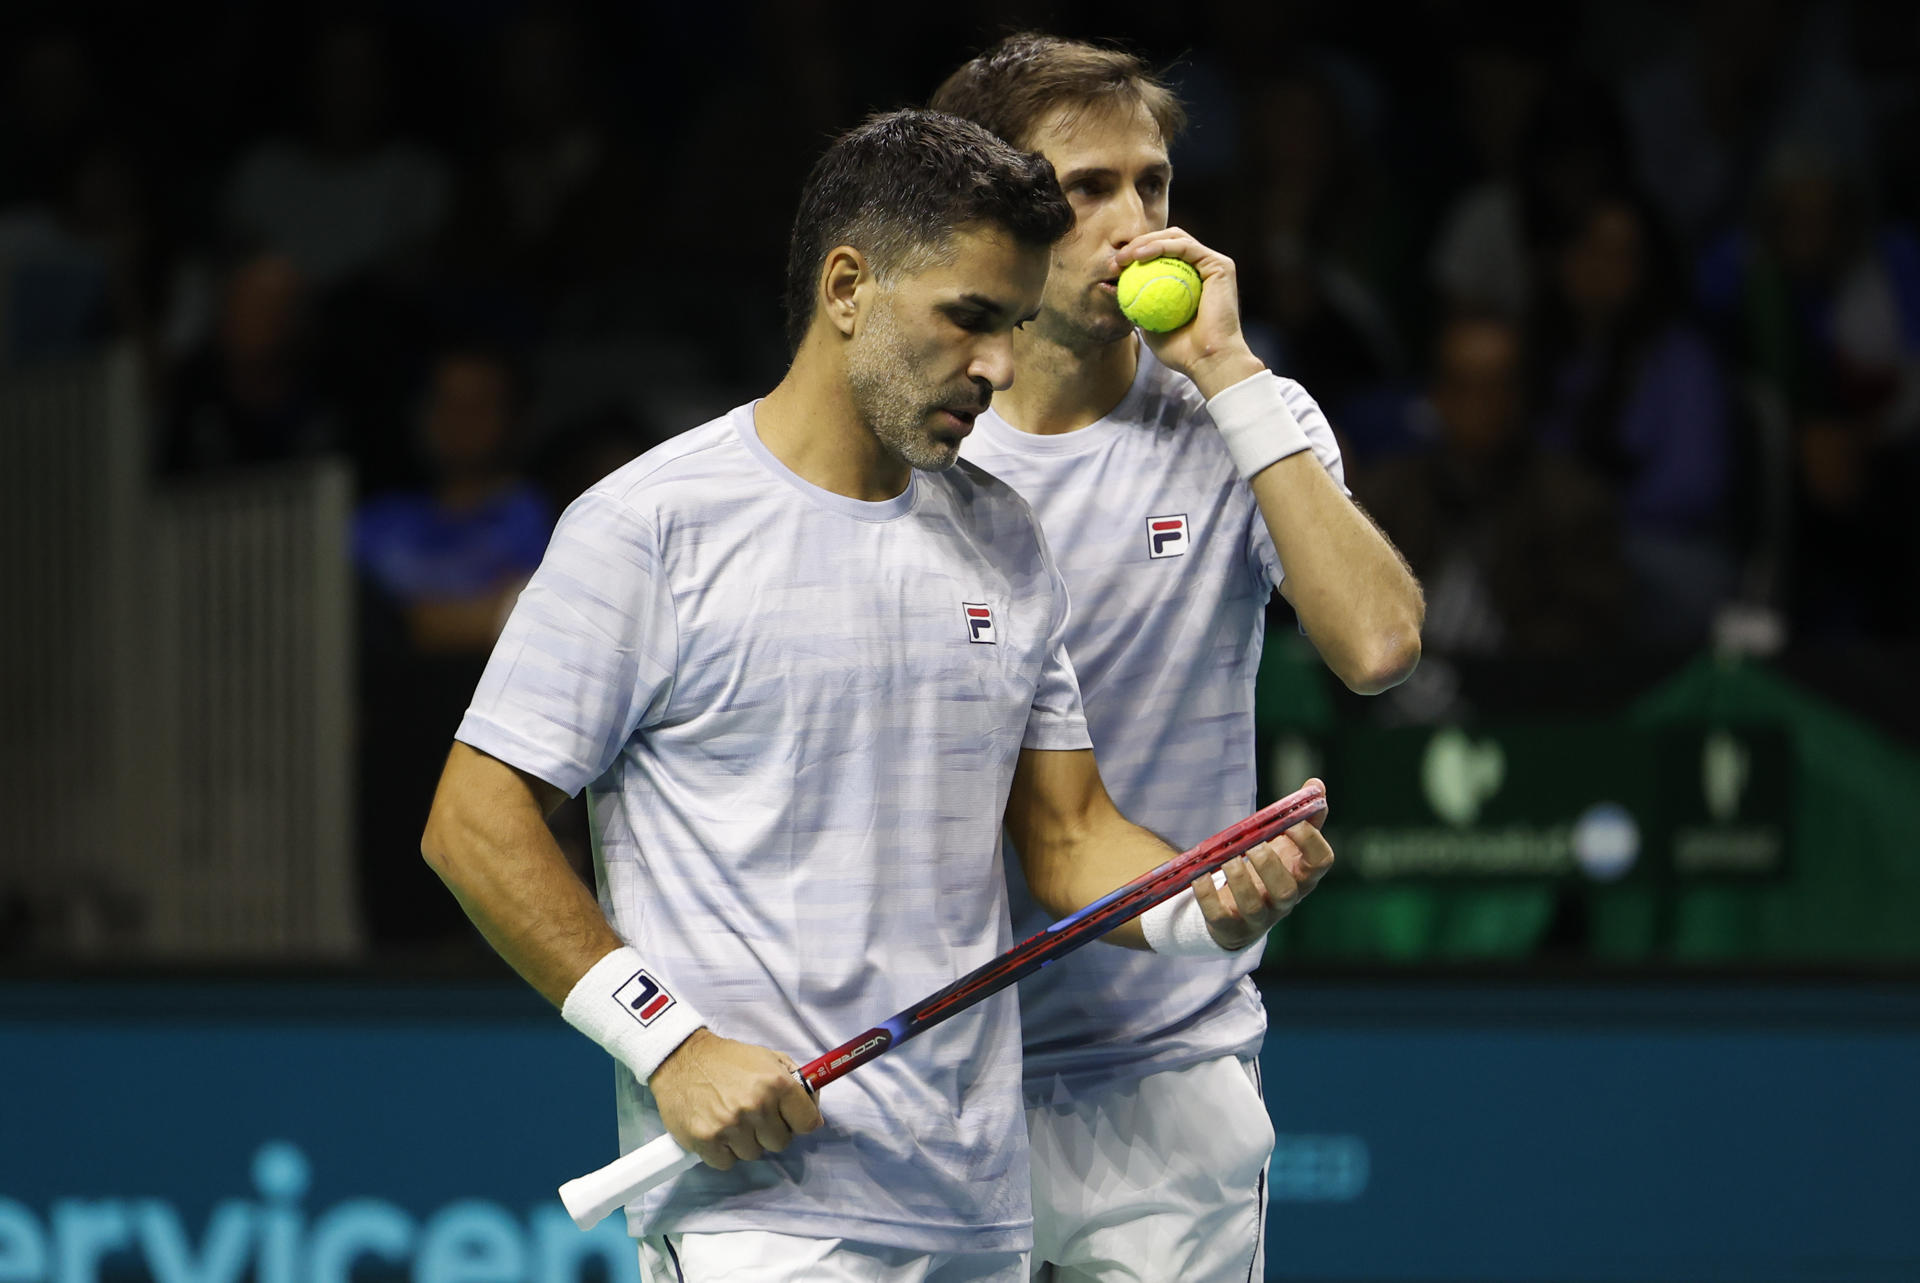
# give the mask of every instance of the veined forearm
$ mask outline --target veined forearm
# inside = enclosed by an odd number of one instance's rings
[[[1112,811],[1106,819],[1094,819],[1069,839],[1055,839],[1033,854],[1022,853],[1034,899],[1058,919],[1077,911],[1179,854],[1163,840]],[[1125,922],[1102,937],[1103,941],[1137,949],[1149,947],[1136,918]]]
[[[504,765],[466,749],[481,764],[450,761],[423,838],[422,852],[488,942],[525,980],[557,1007],[563,1004],[571,987],[595,962],[622,943],[605,918],[590,891],[572,871],[532,797]],[[505,774],[511,785],[483,778],[496,771]],[[517,786],[524,798],[511,796]]]
[[[512,968],[556,1007],[562,1006],[571,988],[592,965],[621,944],[589,892],[572,873],[556,845],[557,872],[531,864],[517,877],[498,864],[480,864],[481,874],[458,883],[443,873],[453,894],[481,934]]]
[[[1338,677],[1357,693],[1373,694],[1397,684],[1410,675],[1419,658],[1424,602],[1418,583],[1396,549],[1329,476],[1312,451],[1302,451],[1264,469],[1252,479],[1254,493],[1285,572],[1285,593],[1318,651]]]

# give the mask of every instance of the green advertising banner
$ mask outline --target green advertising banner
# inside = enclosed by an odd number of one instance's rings
[[[1387,964],[1518,962],[1550,958],[1565,963],[1803,966],[1912,964],[1920,949],[1920,755],[1758,664],[1705,655],[1608,716],[1387,727],[1336,710],[1326,691],[1330,680],[1305,643],[1282,634],[1269,649],[1260,684],[1262,798],[1271,799],[1313,773],[1327,778],[1332,805],[1328,829],[1340,860],[1313,902],[1274,929],[1266,956],[1271,967],[1297,962]]]
[[[1790,747],[1786,731],[1774,725],[1637,728],[1614,722],[1522,726],[1354,729],[1317,738],[1309,751],[1339,785],[1328,828],[1349,874],[1368,882],[1442,878],[1586,879],[1606,883],[1664,877],[1775,877],[1786,869],[1792,811]],[[1293,737],[1282,750],[1299,754],[1302,744]]]

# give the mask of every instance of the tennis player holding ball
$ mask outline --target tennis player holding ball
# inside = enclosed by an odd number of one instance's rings
[[[1184,121],[1180,105],[1135,57],[1092,45],[1031,34],[1012,37],[957,70],[932,100],[1051,160],[1077,220],[1056,246],[1038,317],[1014,335],[1015,382],[977,422],[961,453],[1014,487],[1033,505],[1073,600],[1067,633],[1104,782],[1129,817],[1182,846],[1247,812],[1254,799],[1254,688],[1269,592],[1278,585],[1327,664],[1353,690],[1373,693],[1401,681],[1417,662],[1423,609],[1419,587],[1396,552],[1347,495],[1332,429],[1306,389],[1263,368],[1241,333],[1234,262],[1169,222],[1170,145]],[[1034,1179],[1036,1276],[1050,1280],[1238,1283],[1261,1278],[1265,1172],[1274,1134],[1254,1075],[1267,1018],[1249,974],[1261,952],[1253,948],[1203,961],[1082,950],[1022,983],[1026,1094]],[[1047,919],[1015,883],[1016,936]]]

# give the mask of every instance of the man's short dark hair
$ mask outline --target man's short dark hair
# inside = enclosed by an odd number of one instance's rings
[[[959,230],[978,223],[1003,229],[1024,247],[1047,248],[1071,230],[1073,215],[1050,165],[1043,157],[1019,151],[979,126],[950,115],[926,110],[902,110],[876,115],[834,141],[815,166],[803,190],[792,233],[786,283],[787,327],[790,353],[796,354],[813,320],[820,268],[830,250],[844,244],[860,250],[877,276],[917,270],[936,260]]]
[[[1096,114],[1143,107],[1155,122],[1164,145],[1170,147],[1187,124],[1186,112],[1174,93],[1141,58],[1120,49],[1028,31],[1009,36],[960,67],[937,90],[929,106],[977,122],[1016,146],[1032,147],[1034,131],[1049,113],[1061,107],[1073,112]]]

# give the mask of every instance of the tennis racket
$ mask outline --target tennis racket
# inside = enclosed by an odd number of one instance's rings
[[[905,1010],[800,1067],[795,1073],[812,1092],[1107,932],[1175,894],[1255,846],[1325,812],[1324,789],[1309,786],[1284,797],[1063,919]],[[662,1135],[602,1168],[567,1182],[558,1191],[575,1224],[586,1230],[635,1197],[698,1163],[697,1156],[682,1149],[671,1135]]]

